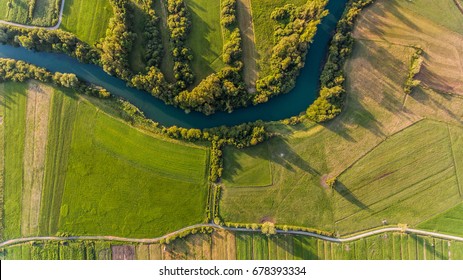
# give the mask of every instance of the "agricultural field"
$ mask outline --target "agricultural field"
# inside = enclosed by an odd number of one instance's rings
[[[81,235],[112,235],[132,237],[160,236],[186,226],[202,222],[205,216],[207,184],[208,147],[192,145],[166,139],[144,133],[111,116],[88,101],[70,91],[64,91],[33,82],[29,83],[1,83],[2,105],[1,126],[4,137],[4,193],[4,240],[22,236],[51,235],[62,233]]]
[[[428,220],[416,226],[421,229],[440,232],[441,233],[445,233],[449,234],[463,236],[463,203],[461,203],[455,207]]]
[[[63,15],[62,23],[59,27],[64,30],[75,34],[80,39],[92,45],[105,36],[106,31],[109,21],[113,14],[113,10],[110,4],[109,0],[94,0],[90,1],[86,0],[66,0]]]
[[[222,28],[220,24],[220,0],[184,0],[187,6],[192,20],[192,28],[187,41],[187,45],[192,49],[193,57],[192,65],[193,73],[195,74],[197,83],[210,74],[216,72],[225,66],[221,57],[223,46]]]
[[[267,158],[272,164],[273,186],[264,188],[241,188],[231,187],[234,183],[239,184],[239,173],[225,178],[220,213],[224,221],[254,223],[270,220],[280,224],[299,225],[343,233],[357,231],[381,224],[384,219],[391,223],[399,221],[416,225],[452,207],[461,202],[461,149],[456,148],[460,142],[463,100],[457,95],[441,91],[437,81],[429,82],[426,69],[444,77],[443,68],[448,69],[449,75],[443,80],[460,75],[459,57],[456,52],[459,34],[445,31],[443,27],[421,17],[414,17],[409,8],[394,9],[383,5],[395,5],[396,1],[378,1],[361,15],[354,31],[355,41],[353,53],[345,66],[347,95],[346,106],[343,113],[333,121],[322,125],[306,122],[292,127],[275,123],[270,128],[277,136],[268,141],[269,151],[255,147],[258,158]],[[408,96],[403,91],[411,56],[415,51],[414,47],[419,37],[425,54],[423,69],[416,77],[423,83]],[[379,201],[367,201],[369,190],[356,193],[354,178],[364,176],[363,185],[371,185],[365,176],[376,178],[374,190],[380,190]],[[238,158],[226,149],[225,156],[224,175],[231,174],[227,169],[246,165],[250,158]],[[346,220],[342,222],[343,209],[357,209],[364,217],[351,224]],[[437,52],[434,39],[447,43],[454,58],[443,58],[444,51]],[[337,188],[345,197],[333,190],[325,183],[326,179],[339,178],[344,185]],[[392,28],[396,25],[405,26],[408,21],[418,21],[417,25],[430,27],[413,31],[409,28]],[[387,157],[387,146],[400,159],[396,160]],[[425,203],[413,204],[414,199],[427,202],[433,206],[423,210]],[[429,188],[432,180],[436,180],[443,189]],[[389,167],[398,172],[382,178]],[[402,216],[404,209],[400,206],[419,217]],[[415,167],[409,174],[403,175],[410,165]],[[426,174],[439,174],[426,181]],[[442,159],[437,166],[433,161],[436,157]],[[410,128],[406,128],[424,119],[429,119]],[[350,176],[352,181],[348,185],[343,181]],[[455,82],[454,90],[460,87],[463,83]],[[396,203],[388,197],[393,194],[398,202]],[[441,200],[434,203],[436,193]],[[374,212],[390,207],[387,211]],[[423,150],[424,145],[430,149]],[[429,147],[428,143],[436,144]],[[374,173],[375,165],[378,170]]]
[[[458,145],[452,145],[451,134],[462,135],[463,128],[450,128],[447,124],[430,121],[421,121],[388,139],[342,174],[334,188],[334,195],[336,228],[341,234],[357,232],[359,228],[370,228],[381,225],[383,219],[392,224],[405,223],[415,226],[420,222],[457,204],[462,201],[459,188],[458,177],[463,177],[463,172],[456,170],[453,150],[457,150]]]
[[[267,143],[264,143],[253,149],[246,149],[240,150],[229,147],[224,148],[224,167],[225,165],[224,173],[222,177],[223,182],[226,186],[249,187],[263,187],[272,185],[272,169],[270,161],[265,156],[268,152],[269,147]]]
[[[58,19],[61,2],[61,0],[38,0],[34,1],[24,0],[0,0],[0,20],[4,20],[21,24],[47,27],[56,25],[58,23]]]

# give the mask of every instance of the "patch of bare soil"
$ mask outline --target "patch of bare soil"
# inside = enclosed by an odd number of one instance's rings
[[[121,246],[111,246],[112,252],[112,259],[115,260],[134,260],[135,258],[135,247],[133,246],[128,245],[125,245]]]

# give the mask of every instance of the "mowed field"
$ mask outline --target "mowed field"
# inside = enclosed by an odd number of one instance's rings
[[[80,39],[92,45],[105,36],[106,31],[109,21],[113,14],[113,10],[110,4],[109,0],[94,0],[90,1],[86,0],[66,0],[63,15],[62,23],[60,28],[64,30],[75,34]]]
[[[463,170],[458,170],[455,165],[456,161],[454,154],[458,152],[460,161],[463,154],[462,146],[453,144],[452,138],[458,135],[463,135],[463,127],[451,127],[444,123],[423,120],[388,139],[342,174],[334,190],[336,229],[342,234],[356,232],[360,228],[370,228],[382,225],[383,219],[392,224],[405,223],[413,227],[436,214],[444,211],[462,201],[461,191],[459,187],[459,177],[463,177]]]
[[[432,219],[428,220],[423,223],[419,224],[418,227],[426,230],[435,231],[450,234],[456,235],[463,236],[463,203],[460,204],[453,208],[432,218]]]
[[[255,43],[257,51],[257,62],[259,71],[259,75],[264,76],[268,72],[269,68],[268,62],[271,55],[271,52],[274,45],[273,38],[275,26],[278,24],[270,18],[271,14],[275,8],[283,6],[287,4],[293,4],[297,6],[301,6],[307,2],[307,0],[293,0],[289,1],[285,0],[251,0],[253,27],[254,27]]]
[[[381,224],[384,219],[391,223],[401,222],[416,225],[458,204],[461,200],[461,148],[460,139],[463,117],[463,99],[456,94],[450,94],[434,88],[422,78],[427,69],[448,68],[451,77],[459,58],[443,59],[439,62],[429,59],[435,53],[428,51],[435,41],[427,31],[441,28],[441,34],[431,34],[435,36],[458,35],[423,17],[418,17],[407,8],[390,8],[383,5],[394,5],[395,1],[377,1],[360,17],[354,33],[356,39],[353,52],[345,67],[347,95],[343,113],[333,121],[322,125],[307,122],[293,127],[275,123],[270,128],[277,136],[270,140],[268,152],[255,146],[257,156],[252,161],[257,165],[257,159],[268,159],[272,166],[273,185],[265,188],[237,188],[232,186],[239,184],[240,172],[234,174],[235,166],[248,166],[250,158],[234,156],[240,151],[225,152],[224,189],[219,211],[225,221],[254,223],[269,219],[279,224],[290,224],[316,228],[343,233],[357,231]],[[403,90],[415,41],[407,39],[422,37],[420,45],[424,48],[425,65],[417,77],[424,85],[417,88],[408,97]],[[407,28],[392,30],[391,25],[420,19],[416,26],[431,26],[411,33]],[[339,192],[326,188],[325,179],[337,177],[342,184],[336,188]],[[347,216],[358,211],[358,218]],[[460,87],[463,83],[456,82],[454,88]],[[413,125],[423,119],[427,121]],[[404,43],[394,43],[400,40]]]
[[[226,166],[225,171],[222,177],[223,183],[228,186],[247,187],[269,186],[272,185],[272,168],[271,163],[264,155],[267,153],[269,148],[267,143],[264,143],[253,149],[244,149],[240,150],[229,147],[225,147],[224,152],[224,166]]]
[[[0,20],[9,21],[22,24],[40,26],[51,26],[56,24],[58,20],[59,11],[61,3],[61,0],[36,0],[34,8],[30,7],[32,1],[26,0],[0,0]],[[29,14],[31,8],[32,8],[32,14]]]
[[[221,55],[223,48],[223,43],[222,28],[220,24],[220,0],[184,0],[189,10],[192,21],[192,27],[191,32],[188,37],[187,44],[192,50],[193,55],[192,68],[195,75],[197,83],[210,74],[219,70],[226,65],[222,61]]]
[[[207,192],[208,148],[169,140],[146,134],[128,125],[98,109],[88,101],[69,91],[62,91],[36,83],[23,84],[5,83],[1,85],[2,105],[2,132],[4,136],[4,166],[2,190],[4,194],[4,240],[22,236],[51,235],[62,233],[77,235],[110,235],[136,237],[158,236],[203,221]]]

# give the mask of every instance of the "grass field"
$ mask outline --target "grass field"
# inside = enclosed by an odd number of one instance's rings
[[[21,235],[21,209],[23,178],[23,166],[24,148],[26,125],[26,120],[27,84],[4,83],[3,88],[1,93],[4,99],[4,153],[4,203],[3,207],[4,219],[4,228],[3,237],[6,239],[17,237]]]
[[[420,224],[416,227],[423,229],[445,233],[463,236],[463,203],[461,203],[453,208],[428,220]]]
[[[186,3],[192,19],[192,27],[190,35],[188,37],[187,44],[192,50],[194,58],[193,57],[192,65],[193,71],[196,77],[196,82],[198,83],[204,78],[210,74],[219,70],[226,65],[222,61],[221,56],[223,48],[223,40],[220,22],[220,0],[186,0],[185,3]]]
[[[268,62],[271,55],[271,51],[274,45],[273,39],[274,31],[276,24],[270,17],[271,14],[276,7],[281,7],[287,4],[291,3],[297,6],[305,4],[308,0],[293,0],[289,1],[285,0],[251,0],[252,14],[256,44],[256,48],[258,53],[258,67],[260,76],[264,76],[268,72],[269,68]]]
[[[254,88],[258,75],[257,59],[259,58],[256,47],[253,15],[252,14],[252,0],[237,0],[237,16],[238,24],[242,35],[242,45],[243,53],[242,58],[244,62],[243,74],[243,78],[248,88]]]
[[[251,187],[268,186],[272,185],[272,174],[270,161],[266,158],[261,156],[267,154],[269,148],[267,143],[264,143],[253,149],[245,149],[241,150],[227,146],[224,150],[224,173],[222,177],[223,183],[227,186]]]
[[[442,69],[448,68],[450,75],[446,79],[459,72],[457,54],[451,59],[431,60],[438,50],[434,36],[441,38],[441,42],[450,42],[447,46],[453,50],[447,54],[453,54],[459,37],[422,18],[414,17],[407,7],[396,10],[384,6],[393,5],[395,1],[378,1],[360,17],[354,33],[356,39],[353,53],[345,67],[347,95],[346,106],[342,114],[334,121],[321,125],[308,122],[295,126],[275,124],[269,128],[277,135],[269,141],[269,151],[256,151],[257,159],[268,159],[272,166],[273,186],[266,188],[236,188],[227,186],[238,182],[239,172],[231,178],[225,164],[223,197],[220,206],[221,215],[227,222],[257,222],[268,219],[274,220],[277,224],[291,224],[328,230],[357,231],[379,224],[386,218],[391,224],[399,220],[405,223],[416,224],[452,207],[461,201],[458,186],[461,192],[461,155],[459,132],[462,121],[463,100],[456,95],[447,94],[426,85],[416,88],[410,96],[404,95],[403,88],[411,56],[415,50],[408,45],[417,43],[420,35],[421,46],[425,47],[426,67],[445,75]],[[342,192],[355,194],[350,202],[336,193],[327,190],[323,183],[325,179],[337,177],[353,165],[355,170],[350,173],[351,181]],[[356,194],[355,177],[367,180],[366,176],[377,178],[375,192],[364,191]],[[407,21],[418,21],[430,28],[418,30],[423,34],[419,35],[404,26]],[[350,214],[356,208],[362,217],[349,224],[349,218],[335,226],[335,222]],[[396,136],[392,136],[424,118],[437,121],[427,121]],[[245,166],[250,159],[236,159],[236,165]],[[233,161],[226,158],[234,154],[225,151],[225,163]],[[381,179],[377,177],[396,170],[396,172]],[[385,193],[396,194],[395,201]],[[459,88],[463,83],[455,82],[454,88]],[[408,213],[414,213],[415,217],[402,215]],[[443,188],[428,188],[435,184]],[[253,1],[253,13],[256,20],[255,6]],[[443,39],[449,34],[453,34],[451,38]],[[423,180],[439,172],[435,177]],[[427,203],[412,203],[421,200]],[[434,201],[435,194],[440,200]],[[413,199],[409,198],[414,190]]]
[[[339,182],[335,187],[335,211],[336,227],[341,233],[354,232],[360,228],[380,226],[385,218],[390,224],[407,223],[414,226],[420,222],[455,205],[461,201],[457,176],[452,150],[452,145],[447,124],[429,121],[422,121],[391,137],[354,165],[339,177]]]
[[[31,1],[27,0],[17,0],[13,1],[9,0],[0,0],[0,20],[4,20],[18,23],[22,24],[40,26],[51,26],[56,24],[58,19],[59,9],[61,4],[61,0],[36,0],[31,15],[29,14],[30,10]]]
[[[94,0],[90,1],[82,0],[66,0],[63,15],[62,23],[60,28],[75,34],[80,39],[92,45],[105,36],[106,31],[109,21],[113,14],[113,10],[108,0]]]
[[[162,235],[188,225],[203,222],[207,191],[208,148],[202,146],[187,144],[146,134],[108,115],[84,99],[69,91],[62,91],[34,83],[25,84],[5,83],[1,85],[2,105],[2,127],[5,143],[5,183],[4,187],[5,199],[4,210],[5,238],[40,235],[54,235],[60,232],[81,235],[111,235],[141,237]]]
[[[164,141],[146,135],[98,111],[91,105],[81,102],[78,108],[71,147],[68,169],[59,220],[59,231],[88,235],[153,236],[158,236],[190,224],[198,223],[203,220],[206,196],[206,173],[207,155],[206,150]]]

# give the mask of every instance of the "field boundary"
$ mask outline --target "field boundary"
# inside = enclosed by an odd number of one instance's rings
[[[447,124],[448,135],[450,142],[450,149],[454,165],[455,175],[457,181],[458,189],[460,197],[462,197],[463,198],[462,192],[461,188],[462,190],[461,182],[459,177],[458,168],[457,162],[455,158],[455,154],[453,146],[453,142],[452,135],[450,131],[450,126],[451,125]]]
[[[225,227],[210,223],[208,224],[198,224],[187,227],[181,229],[163,236],[155,238],[130,238],[111,236],[76,236],[62,237],[54,236],[28,237],[8,240],[0,243],[0,248],[6,248],[15,245],[37,241],[64,241],[95,240],[106,241],[127,242],[145,244],[150,244],[157,243],[164,239],[171,237],[186,231],[206,227],[238,232],[258,233],[262,231],[257,229],[237,228]],[[399,227],[390,227],[386,228],[374,229],[358,234],[343,238],[332,237],[305,231],[291,231],[277,230],[277,234],[289,234],[294,235],[307,236],[335,243],[342,243],[354,241],[367,237],[389,232],[401,232],[403,233],[434,237],[443,239],[463,242],[463,237],[415,229]]]
[[[49,27],[36,26],[32,25],[28,25],[17,23],[1,20],[0,19],[0,24],[10,25],[12,26],[24,28],[37,28],[49,30],[54,30],[58,29],[61,24],[62,20],[63,12],[64,10],[65,0],[61,0],[61,5],[57,24],[53,26]]]

